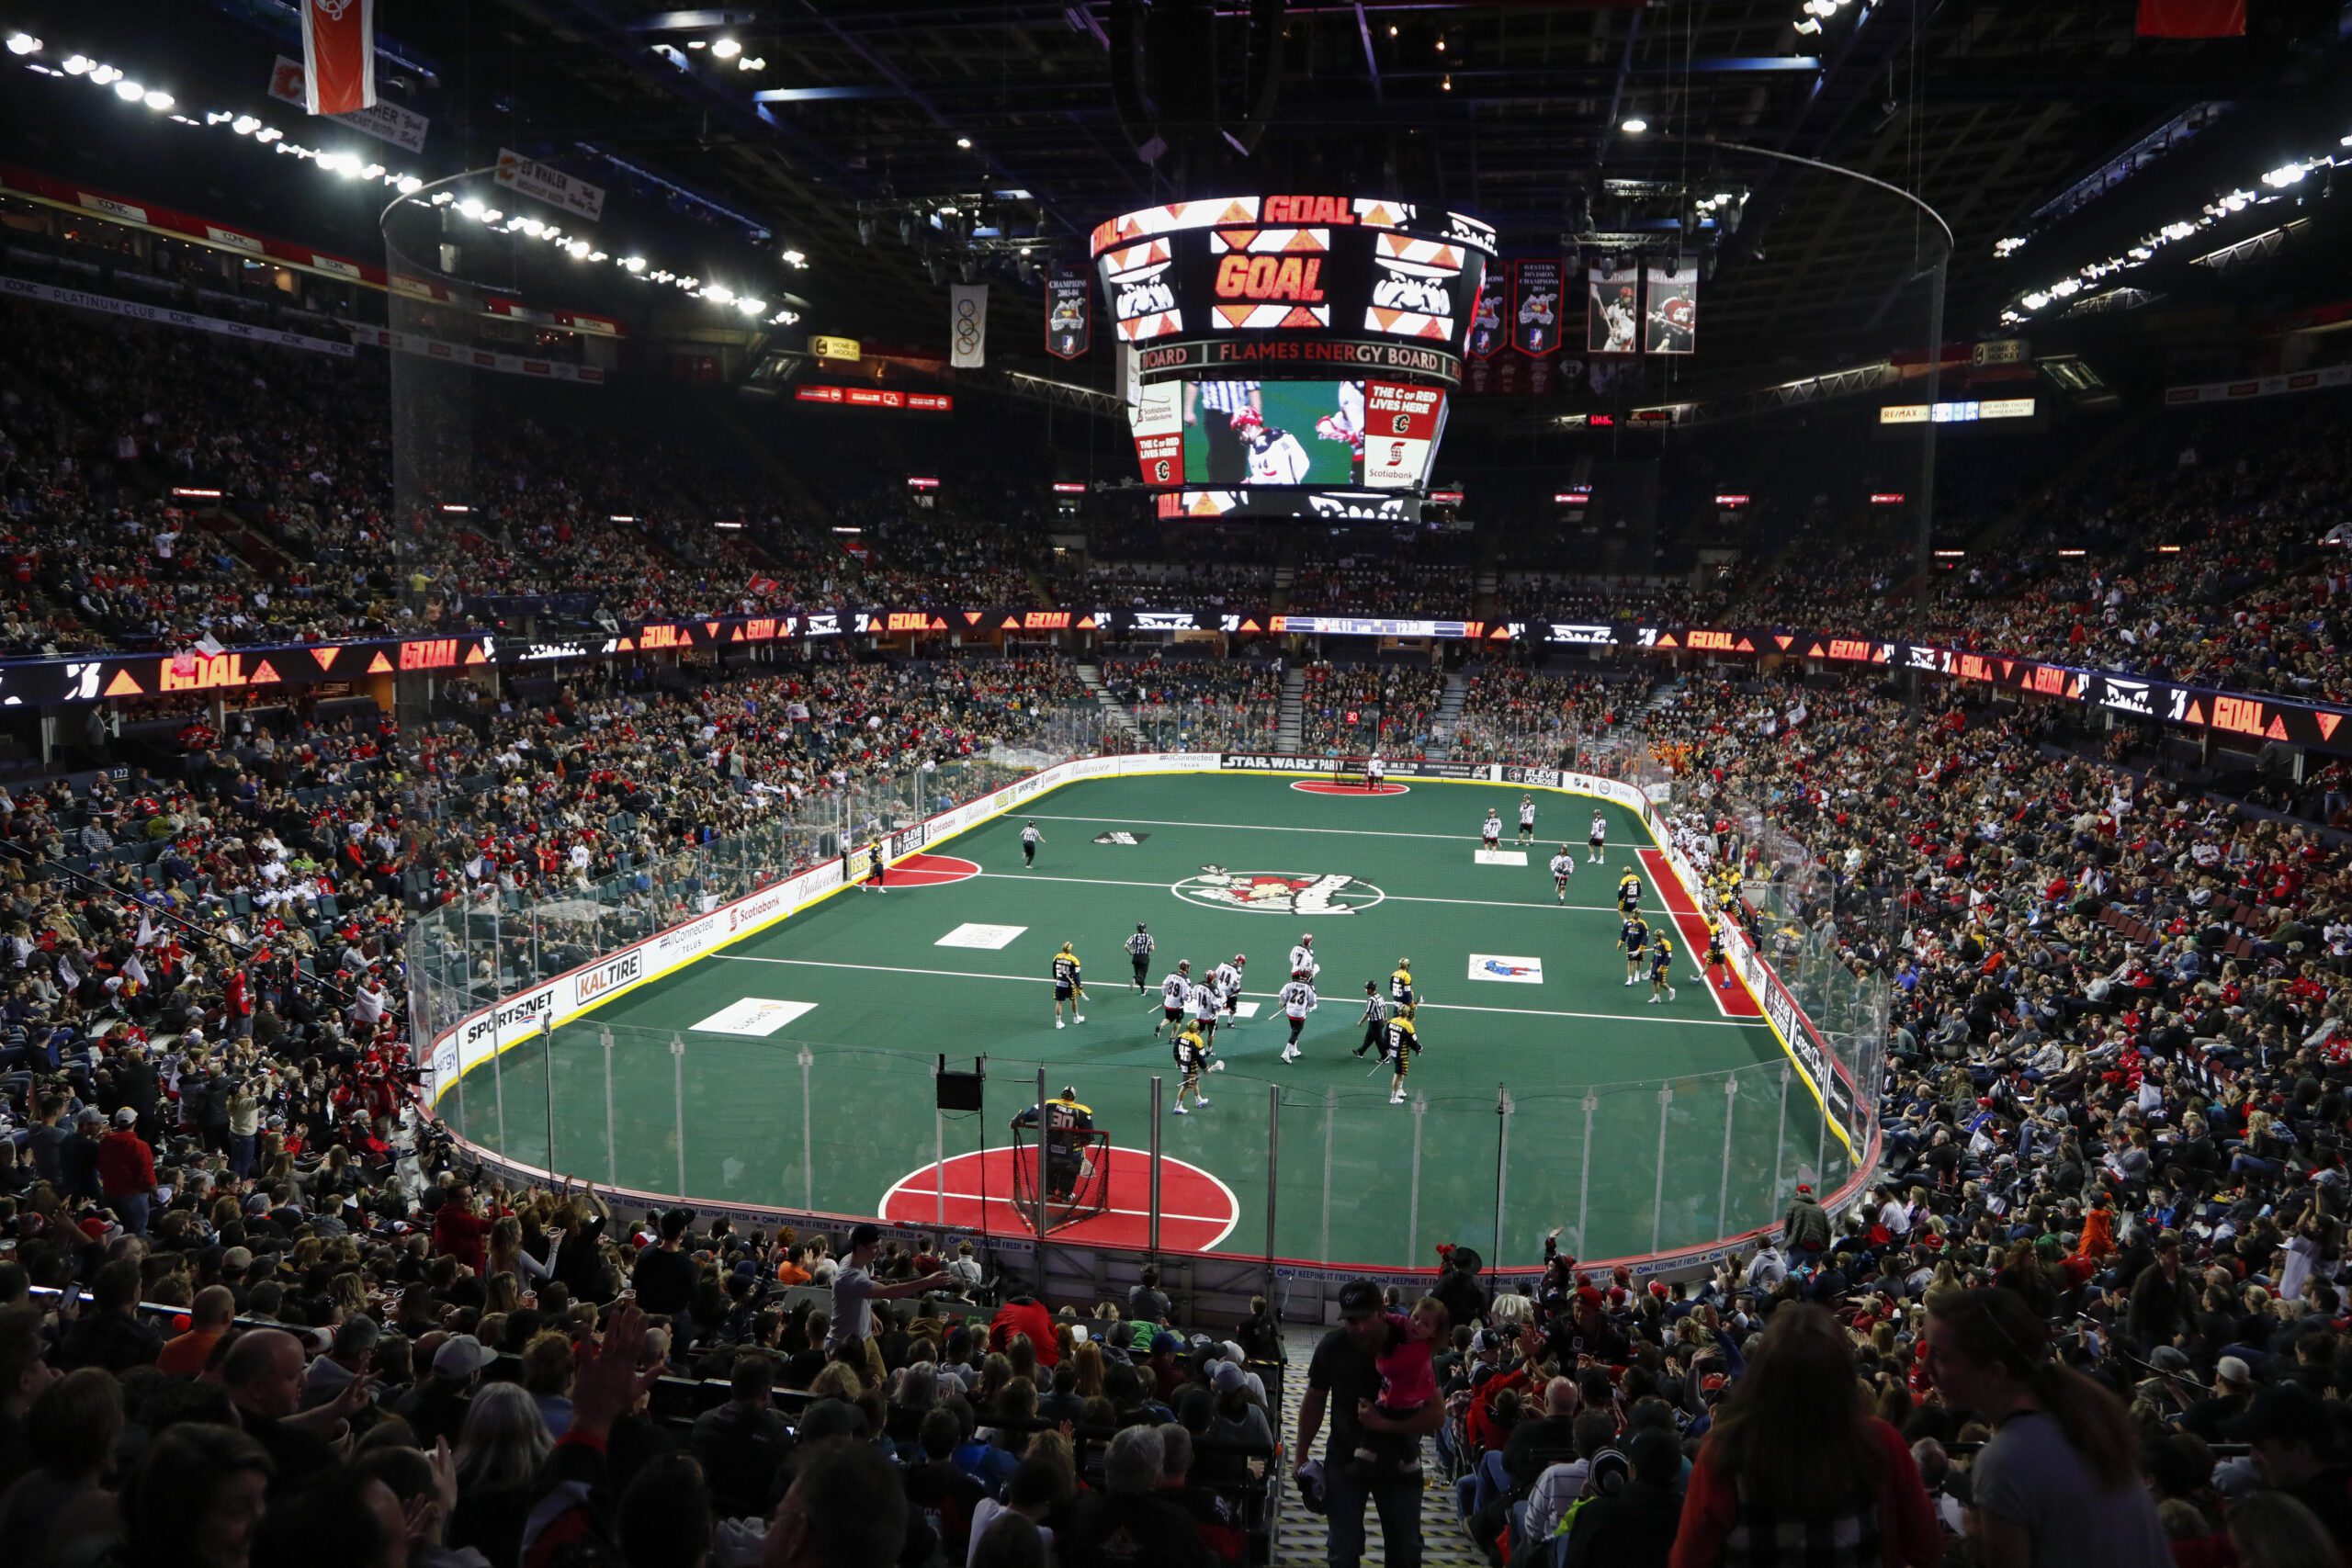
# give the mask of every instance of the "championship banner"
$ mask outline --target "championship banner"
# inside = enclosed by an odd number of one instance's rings
[[[373,0],[300,0],[304,68],[304,108],[312,115],[345,115],[366,110],[377,103],[373,33]]]
[[[1467,352],[1473,360],[1485,361],[1505,345],[1501,318],[1501,289],[1498,280],[1491,279],[1481,289],[1474,307],[1472,330],[1467,344]]]
[[[1513,268],[1513,282],[1515,323],[1513,343],[1521,354],[1533,357],[1548,356],[1559,348],[1562,292],[1562,265],[1556,258],[1515,262]]]
[[[1046,279],[1046,346],[1049,353],[1067,361],[1088,355],[1091,347],[1091,303],[1088,275],[1081,271],[1056,269]]]
[[[1636,292],[1637,274],[1630,270],[1621,273],[1609,264],[1595,264],[1589,270],[1588,319],[1588,354],[1630,355],[1636,351],[1639,311]]]
[[[951,366],[956,368],[980,368],[985,367],[985,344],[989,291],[986,285],[957,285],[951,287]]]
[[[1644,348],[1650,354],[1687,355],[1694,352],[1698,273],[1695,264],[1671,269],[1653,264],[1645,268],[1646,308]]]

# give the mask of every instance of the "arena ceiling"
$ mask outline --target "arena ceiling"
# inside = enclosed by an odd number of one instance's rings
[[[640,0],[441,0],[379,6],[379,31],[430,77],[421,90],[479,155],[500,146],[570,160],[589,149],[678,186],[675,211],[755,235],[772,258],[794,249],[808,263],[774,281],[808,301],[810,328],[924,343],[940,291],[924,252],[955,249],[922,226],[902,244],[893,213],[993,191],[1005,243],[1075,261],[1093,222],[1180,195],[1275,188],[1392,192],[1471,212],[1499,228],[1507,254],[1540,253],[1607,219],[1608,181],[1654,181],[1747,192],[1738,229],[1722,237],[1702,297],[1702,373],[1809,372],[1926,340],[1923,268],[1939,238],[1896,198],[1825,173],[1719,150],[1731,141],[1841,165],[1920,194],[1955,231],[1948,322],[1952,337],[1987,329],[2021,284],[1993,252],[2068,187],[2193,105],[2258,108],[2305,91],[2312,62],[2335,47],[2331,0],[2256,0],[2251,38],[2204,45],[2135,39],[2132,0],[1531,0],[1478,6],[1430,0],[779,0],[685,10]],[[279,0],[211,0],[209,7],[152,10],[159,35],[190,29],[283,35],[291,10]],[[1038,297],[1003,254],[992,274],[1001,311],[1035,310]],[[1043,354],[1018,332],[999,334],[1008,354]]]
[[[530,127],[551,147],[575,133],[724,188],[812,259],[804,292],[881,336],[914,300],[936,298],[921,256],[885,220],[872,244],[861,243],[856,203],[932,200],[963,191],[1020,190],[1035,197],[1016,209],[1067,257],[1091,223],[1129,208],[1216,188],[1399,188],[1495,222],[1510,248],[1554,244],[1608,178],[1728,180],[1754,192],[1703,300],[1710,360],[1813,367],[1925,333],[1924,290],[1901,287],[1936,246],[1900,204],[1853,182],[1707,149],[1731,141],[1841,164],[1920,193],[1956,232],[1949,319],[1955,333],[1991,324],[2006,286],[1993,246],[2075,178],[2187,105],[2288,91],[2290,27],[2222,46],[2138,40],[2129,0],[1853,0],[1807,35],[1803,0],[1682,0],[1455,5],[1410,0],[1295,1],[1282,9],[1279,77],[1254,157],[1239,157],[1265,56],[1247,0],[1218,1],[1209,61],[1194,51],[1159,76],[1160,118],[1150,123],[1114,89],[1114,60],[1127,42],[1114,1],[982,5],[946,0],[808,0],[685,11],[636,0],[490,0],[417,17],[422,41],[470,10],[467,37],[447,40],[477,62],[508,51]],[[691,46],[724,36],[743,47],[733,63]],[[1156,131],[1170,147],[1154,164],[1136,148]],[[1618,129],[1636,114],[1652,128],[1640,137]]]

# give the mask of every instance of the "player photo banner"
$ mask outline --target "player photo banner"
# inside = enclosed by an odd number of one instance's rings
[[[1559,330],[1563,281],[1563,265],[1556,258],[1519,261],[1513,265],[1514,345],[1522,354],[1536,358],[1551,355],[1561,345]]]
[[[1086,355],[1091,348],[1091,304],[1088,277],[1083,272],[1057,270],[1046,279],[1046,347],[1051,355],[1068,361]]]
[[[1504,290],[1500,277],[1490,277],[1480,291],[1474,307],[1472,329],[1467,343],[1467,353],[1473,361],[1486,361],[1506,344],[1501,317]]]
[[[1589,269],[1588,312],[1588,355],[1636,353],[1639,313],[1637,292],[1638,273],[1629,269],[1620,271],[1605,264],[1596,264]]]
[[[374,0],[300,0],[306,108],[312,115],[355,114],[378,103],[374,66],[373,19]]]
[[[1646,309],[1643,339],[1645,351],[1652,354],[1686,355],[1694,353],[1698,274],[1696,266],[1689,265],[1671,269],[1653,264],[1645,267]]]

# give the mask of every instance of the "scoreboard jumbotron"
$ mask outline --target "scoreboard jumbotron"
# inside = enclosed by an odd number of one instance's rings
[[[1495,241],[1494,230],[1472,218],[1391,198],[1309,194],[1205,198],[1140,209],[1099,224],[1091,237],[1116,336],[1130,358],[1129,416],[1144,484],[1196,499],[1185,512],[1307,511],[1302,497],[1320,490],[1358,490],[1409,496],[1426,490]]]

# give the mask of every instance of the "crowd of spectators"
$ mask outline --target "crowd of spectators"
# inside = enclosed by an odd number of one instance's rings
[[[1265,750],[1272,746],[1278,730],[1282,679],[1280,661],[1269,659],[1221,660],[1155,656],[1142,659],[1105,660],[1102,677],[1113,698],[1129,710],[1152,749],[1169,750]]]
[[[1318,662],[1306,666],[1302,703],[1302,742],[1309,751],[1397,758],[1425,755],[1435,738],[1435,722],[1446,679],[1442,670],[1430,667],[1387,664],[1358,666]]]
[[[1647,691],[1646,683],[1637,681],[1606,682],[1593,674],[1544,671],[1515,664],[1488,663],[1467,672],[1464,705],[1454,729],[1452,755],[1455,760],[1476,763],[1508,761],[1558,767],[1581,746],[1605,738],[1630,718],[1629,705],[1637,707]]]

